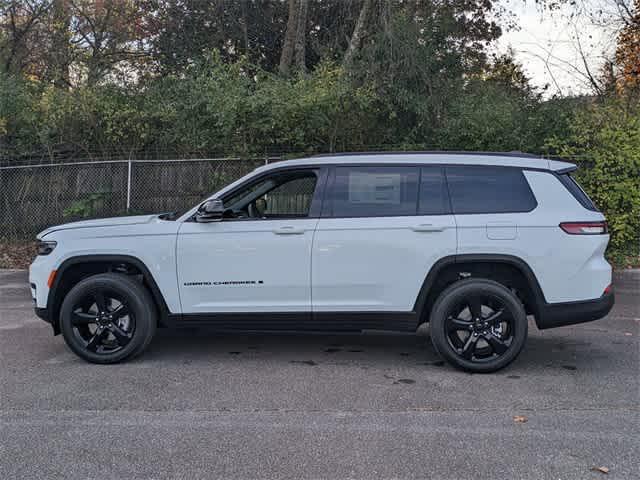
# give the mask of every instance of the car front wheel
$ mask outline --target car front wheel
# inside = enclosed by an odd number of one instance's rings
[[[150,342],[156,330],[156,314],[154,304],[148,291],[138,282],[121,274],[105,273],[86,278],[73,287],[62,303],[60,314],[60,325],[63,336],[70,349],[80,357],[90,362],[103,364],[116,363],[132,357],[142,352]]]

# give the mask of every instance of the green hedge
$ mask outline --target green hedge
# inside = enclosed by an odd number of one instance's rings
[[[620,264],[629,262],[637,265],[640,252],[640,106],[632,105],[620,101],[596,102],[579,111],[572,120],[568,137],[553,137],[548,144],[561,155],[568,157],[581,166],[577,174],[577,179],[590,196],[607,217],[611,232],[611,240],[608,253],[613,261]]]

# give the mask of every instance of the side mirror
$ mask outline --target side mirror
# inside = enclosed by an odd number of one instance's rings
[[[197,222],[204,223],[222,221],[225,210],[222,200],[217,199],[213,199],[205,202],[199,207],[196,213],[195,218]]]

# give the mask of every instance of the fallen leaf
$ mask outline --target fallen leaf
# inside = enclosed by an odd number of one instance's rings
[[[596,471],[604,474],[608,474],[610,469],[604,466],[595,466],[591,468],[592,471]]]
[[[517,423],[526,423],[528,420],[526,416],[521,415],[517,415],[513,417],[514,422]]]

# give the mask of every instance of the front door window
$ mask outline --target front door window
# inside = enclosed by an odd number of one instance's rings
[[[263,179],[240,190],[223,199],[225,205],[232,213],[232,218],[271,219],[304,218],[308,217],[312,202],[317,181],[317,176],[315,171],[304,171],[284,172],[275,174]]]

